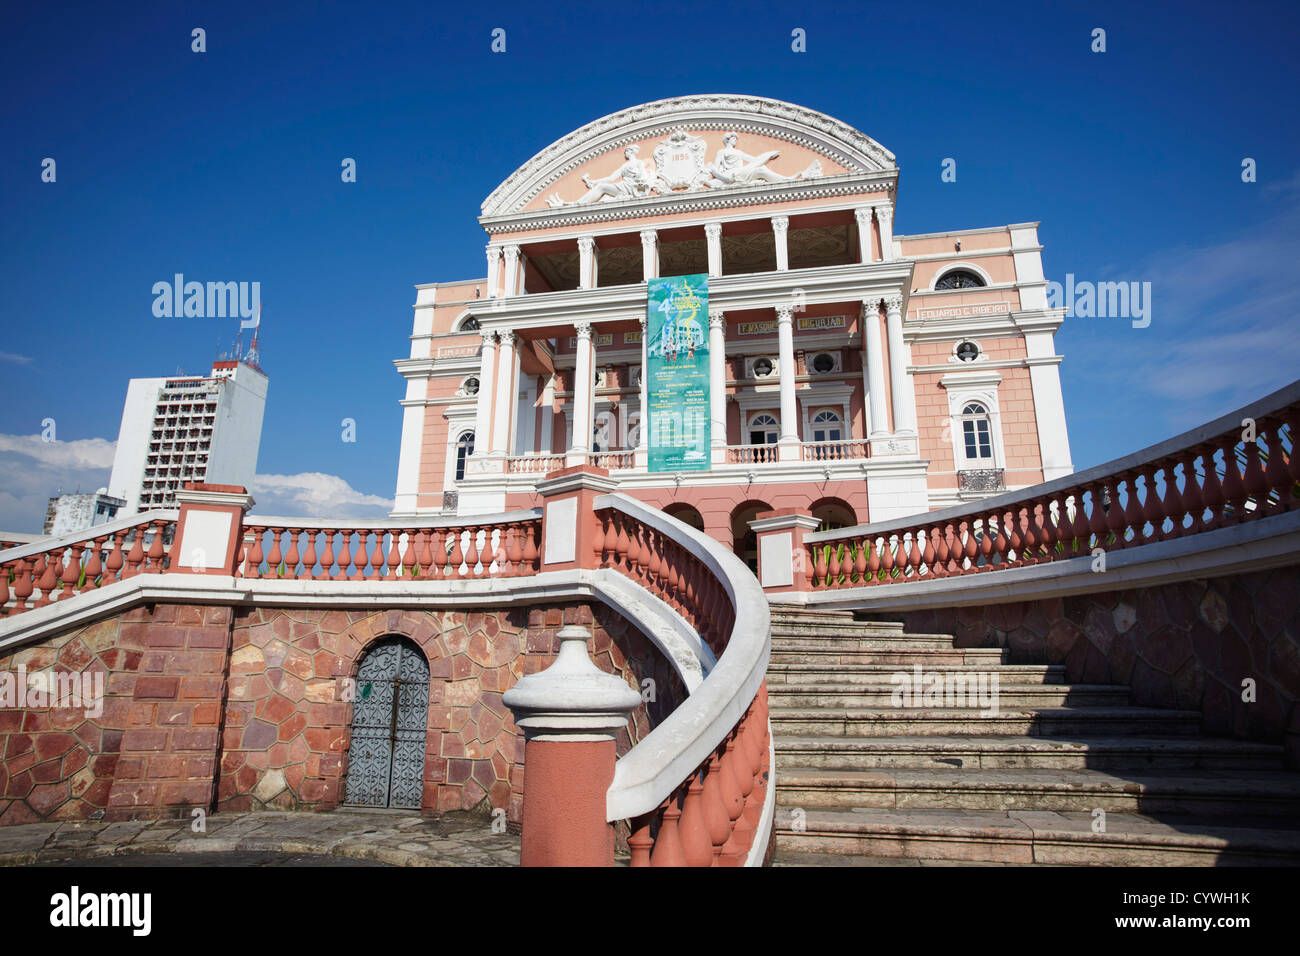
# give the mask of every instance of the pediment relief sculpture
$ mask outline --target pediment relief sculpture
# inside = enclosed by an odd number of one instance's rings
[[[820,161],[814,160],[804,171],[792,176],[783,175],[768,168],[768,164],[781,154],[777,149],[752,156],[736,148],[737,134],[733,132],[724,133],[723,144],[711,164],[705,161],[706,145],[704,139],[678,129],[653,151],[653,161],[638,159],[639,146],[631,145],[624,150],[624,163],[609,175],[595,179],[584,173],[582,180],[588,191],[575,200],[565,201],[557,192],[548,197],[547,204],[553,208],[643,198],[709,189],[806,179],[823,175]]]

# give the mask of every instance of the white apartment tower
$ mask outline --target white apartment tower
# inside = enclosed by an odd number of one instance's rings
[[[174,506],[174,494],[189,482],[249,485],[255,474],[269,377],[259,368],[244,361],[216,361],[209,376],[132,379],[129,383],[109,486],[109,495],[126,500],[125,514]]]

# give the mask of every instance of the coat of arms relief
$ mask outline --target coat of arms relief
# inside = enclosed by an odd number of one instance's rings
[[[581,178],[588,191],[575,200],[565,201],[557,192],[548,197],[547,204],[552,208],[645,198],[652,196],[744,185],[807,179],[822,175],[820,162],[815,160],[803,171],[793,176],[785,176],[768,168],[768,164],[781,154],[775,149],[753,156],[736,148],[737,134],[733,132],[724,133],[723,144],[711,163],[706,161],[706,142],[684,130],[676,130],[653,150],[653,160],[640,160],[638,145],[629,145],[624,151],[624,163],[608,175],[597,179],[586,174]]]

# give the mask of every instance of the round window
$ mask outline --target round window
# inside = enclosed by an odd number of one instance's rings
[[[472,396],[477,395],[480,387],[479,379],[476,377],[471,377],[464,382],[464,391],[466,395]]]
[[[956,357],[963,362],[971,362],[977,359],[980,354],[980,349],[974,342],[968,341],[963,341],[956,348]]]
[[[753,367],[755,377],[766,377],[771,375],[774,367],[771,361],[766,358],[760,358],[754,362]]]
[[[819,353],[814,357],[812,365],[814,371],[823,374],[833,371],[835,366],[835,361],[833,356],[828,353]]]

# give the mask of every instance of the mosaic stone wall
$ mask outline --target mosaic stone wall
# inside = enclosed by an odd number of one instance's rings
[[[914,612],[902,615],[909,631],[953,634],[959,647],[1007,647],[1011,663],[1065,664],[1069,682],[1129,684],[1135,705],[1200,710],[1205,733],[1286,744],[1290,763],[1300,767],[1300,566],[1069,598]],[[1254,701],[1242,700],[1244,679],[1254,680]]]

